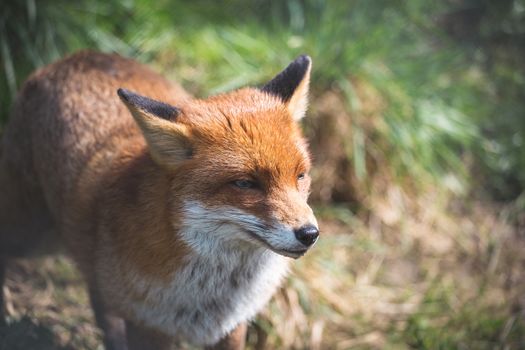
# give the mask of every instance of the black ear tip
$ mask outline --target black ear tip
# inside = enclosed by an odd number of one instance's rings
[[[127,102],[129,102],[130,99],[133,95],[133,93],[127,89],[119,88],[117,91],[118,96],[123,100]]]
[[[176,117],[180,114],[180,110],[166,103],[149,98],[135,93],[129,90],[122,88],[117,89],[117,93],[122,100],[126,105],[131,106],[135,109],[139,109],[145,112],[167,120],[170,120]]]
[[[300,63],[302,65],[311,65],[312,61],[311,57],[307,55],[303,54],[296,58],[295,62]]]
[[[312,64],[312,60],[310,56],[304,54],[299,56],[295,59],[295,60],[291,62],[287,68],[284,70],[289,72],[293,72],[298,75],[297,78],[302,78],[310,69]]]
[[[312,60],[310,56],[304,54],[299,56],[290,64],[292,65],[300,67],[304,70],[306,71],[312,64]]]
[[[307,78],[311,67],[311,58],[307,55],[304,54],[299,56],[293,61],[282,71],[269,82],[261,88],[263,89],[261,90],[280,97],[286,103],[293,95],[295,91],[302,81]]]

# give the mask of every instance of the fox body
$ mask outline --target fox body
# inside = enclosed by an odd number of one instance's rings
[[[97,322],[104,332],[105,345],[109,349],[163,348],[176,341],[230,348],[242,347],[244,323],[254,317],[268,301],[286,274],[289,258],[298,258],[314,243],[318,235],[317,223],[307,202],[310,181],[308,175],[311,161],[297,122],[305,113],[311,61],[306,55],[300,57],[261,89],[246,88],[204,99],[193,98],[181,88],[138,63],[118,56],[85,51],[76,54],[36,71],[23,86],[3,134],[0,163],[0,262],[47,248],[52,249],[55,242],[63,242],[85,278]]]

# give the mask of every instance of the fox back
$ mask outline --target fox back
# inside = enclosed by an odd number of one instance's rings
[[[204,99],[193,98],[181,88],[136,62],[115,55],[81,52],[37,71],[28,79],[18,97],[3,136],[0,163],[0,189],[6,194],[0,201],[0,258],[27,254],[53,241],[63,242],[87,281],[97,321],[106,333],[105,341],[108,348],[117,346],[107,316],[124,320],[127,327],[137,327],[162,338],[208,345],[215,344],[256,315],[267,302],[285,275],[289,258],[301,257],[315,242],[319,233],[314,215],[308,204],[310,158],[298,122],[305,114],[311,61],[302,55],[262,88],[246,88]]]

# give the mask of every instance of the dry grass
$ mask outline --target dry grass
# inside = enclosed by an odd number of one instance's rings
[[[525,345],[524,299],[525,279],[522,270],[525,265],[523,227],[518,224],[524,220],[510,206],[499,207],[449,200],[446,195],[429,192],[413,201],[399,188],[391,186],[381,195],[369,200],[372,211],[362,217],[355,216],[348,209],[329,207],[317,209],[322,221],[323,235],[317,246],[295,265],[286,287],[278,292],[269,306],[256,321],[250,331],[249,342],[252,348],[314,349],[393,348],[446,348],[485,349],[494,348],[519,349]],[[4,334],[3,349],[95,349],[101,338],[94,326],[83,284],[67,258],[48,258],[29,261],[18,261],[10,266],[6,289],[10,326]]]
[[[0,349],[96,349],[100,339],[98,331],[94,324],[90,310],[87,295],[82,280],[74,267],[68,259],[63,257],[47,257],[30,260],[11,261],[8,270],[7,282],[4,288],[9,327],[0,330]]]
[[[336,215],[334,220],[346,223],[325,222],[325,235],[316,250],[296,265],[295,273],[289,284],[293,289],[287,289],[276,297],[273,309],[265,315],[275,326],[273,342],[287,348],[381,348],[394,346],[424,348],[454,348],[462,345],[466,348],[519,348],[525,344],[523,317],[525,283],[521,269],[525,260],[520,252],[525,248],[525,244],[517,229],[509,224],[503,214],[477,204],[470,209],[451,207],[447,215],[441,213],[439,196],[429,194],[417,203],[408,203],[399,189],[390,189],[385,199],[372,203],[378,208],[364,220],[357,219],[349,213]],[[488,325],[476,324],[486,320],[492,323]]]

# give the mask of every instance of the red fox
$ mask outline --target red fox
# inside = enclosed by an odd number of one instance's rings
[[[27,80],[16,99],[9,121],[4,130],[0,153],[0,277],[9,258],[27,255],[62,242],[85,278],[97,324],[103,330],[105,349],[164,349],[181,342],[226,349],[241,349],[244,345],[246,324],[264,307],[286,274],[289,258],[301,257],[317,240],[319,233],[317,222],[308,204],[310,159],[298,122],[305,114],[312,59],[302,55],[262,88],[245,88],[204,99],[193,98],[181,88],[137,62],[114,55],[84,51],[38,70]]]

